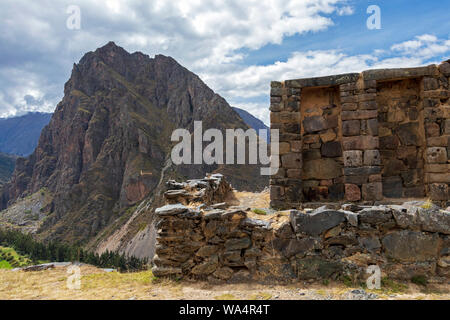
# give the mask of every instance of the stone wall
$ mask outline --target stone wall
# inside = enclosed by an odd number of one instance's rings
[[[205,280],[212,282],[239,282],[246,281],[269,282],[294,282],[299,280],[340,279],[351,279],[356,283],[367,278],[366,270],[369,265],[379,265],[383,277],[408,280],[415,276],[423,276],[436,281],[450,281],[450,212],[441,210],[436,206],[421,202],[409,202],[402,205],[361,206],[347,203],[338,209],[320,208],[313,210],[289,210],[259,217],[246,208],[228,206],[225,202],[204,204],[187,201],[183,204],[169,204],[156,210],[157,243],[153,271],[154,275],[160,277],[167,276]],[[226,185],[221,176],[219,181],[214,183]],[[169,189],[175,183],[169,182]]]
[[[282,209],[299,208],[306,202],[348,201],[369,204],[383,203],[391,199],[428,198],[447,206],[449,201],[450,167],[450,112],[449,91],[450,62],[443,62],[439,66],[433,65],[418,68],[370,70],[366,72],[316,78],[271,82],[271,129],[280,129],[280,148],[279,153],[281,169],[271,180],[271,207]]]

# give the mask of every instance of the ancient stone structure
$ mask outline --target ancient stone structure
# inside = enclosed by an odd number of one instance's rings
[[[448,60],[440,64],[417,68],[372,70],[357,73],[271,83],[271,129],[280,129],[280,157],[281,169],[271,180],[271,205],[275,208],[298,208],[304,202],[346,201],[372,203],[400,198],[429,198],[448,206],[450,175],[450,112],[449,91],[450,64]]]
[[[420,276],[437,281],[450,281],[450,213],[431,204],[418,201],[397,205],[362,206],[354,204],[345,204],[336,208],[321,207],[314,210],[289,210],[263,216],[254,215],[248,208],[227,206],[223,201],[230,189],[221,175],[214,175],[206,179],[189,181],[185,183],[169,182],[166,196],[170,203],[155,210],[156,220],[157,240],[153,271],[155,277],[168,276],[206,280],[213,282],[238,282],[247,281],[270,282],[289,282],[301,280],[344,279],[357,283],[367,279],[367,266],[376,265],[380,268],[382,277],[407,280]],[[181,203],[173,203],[175,193]],[[208,194],[206,198],[207,203],[201,202],[202,196]]]

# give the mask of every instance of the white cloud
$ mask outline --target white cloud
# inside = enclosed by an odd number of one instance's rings
[[[72,63],[78,61],[83,54],[107,43],[112,40],[131,52],[138,50],[150,55],[159,53],[171,56],[192,71],[200,75],[205,82],[235,106],[245,108],[268,123],[268,105],[257,101],[268,101],[270,81],[360,71],[370,68],[398,67],[420,65],[450,51],[450,39],[440,39],[430,34],[419,35],[413,39],[384,48],[378,48],[366,54],[350,55],[342,50],[329,50],[292,52],[287,60],[265,65],[244,65],[243,60],[253,52],[269,44],[281,44],[285,38],[293,35],[324,31],[334,26],[334,18],[338,15],[352,15],[355,11],[347,0],[254,0],[206,1],[202,0],[178,1],[156,0],[151,1],[125,0],[102,1],[98,0],[80,0],[75,3],[81,8],[81,30],[72,31],[66,28],[67,6],[74,4],[73,0],[51,1],[2,0],[0,6],[0,117],[24,112],[34,108],[51,111],[63,94],[63,83],[69,78]]]
[[[285,37],[308,32],[322,31],[333,25],[331,14],[349,13],[346,4],[347,0],[261,0],[203,1],[199,0],[181,1],[157,0],[153,1],[125,0],[102,1],[98,0],[60,1],[43,0],[34,2],[23,0],[3,0],[0,4],[0,70],[12,67],[20,68],[25,64],[30,64],[26,71],[32,78],[41,77],[42,81],[32,83],[15,81],[14,86],[8,82],[10,77],[2,75],[0,79],[0,88],[4,100],[0,108],[0,116],[13,114],[23,109],[23,96],[21,101],[15,95],[20,94],[30,94],[38,86],[41,93],[57,83],[61,86],[70,74],[72,63],[80,59],[83,54],[105,44],[111,40],[131,51],[138,50],[152,55],[158,53],[170,55],[189,68],[199,73],[207,71],[220,73],[225,68],[242,60],[244,56],[241,49],[256,50],[267,44],[280,44]],[[81,30],[70,30],[66,29],[67,7],[74,4],[79,5],[81,12]],[[57,98],[47,102],[56,105]],[[50,95],[61,96],[62,91]]]
[[[268,101],[270,81],[280,81],[290,79],[304,78],[362,71],[373,68],[396,68],[416,66],[432,63],[429,59],[435,59],[438,55],[450,54],[450,39],[440,39],[431,35],[421,35],[412,40],[393,45],[390,50],[375,49],[372,53],[351,56],[342,51],[336,50],[293,52],[285,62],[278,61],[270,65],[256,66],[250,66],[243,68],[230,67],[228,72],[218,75],[214,73],[206,73],[201,76],[213,89],[220,93],[228,100],[233,102],[235,106],[242,108],[260,117],[265,123],[269,125],[269,117],[268,102],[263,103],[247,103],[248,98],[259,98]]]

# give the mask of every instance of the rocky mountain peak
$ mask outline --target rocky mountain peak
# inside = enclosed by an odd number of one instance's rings
[[[31,156],[18,162],[10,183],[5,186],[0,197],[0,209],[9,206],[21,198],[44,189],[51,193],[53,198],[51,205],[47,206],[43,221],[37,234],[43,238],[98,243],[102,231],[112,232],[130,219],[130,210],[148,200],[150,208],[161,199],[161,183],[168,178],[182,177],[187,179],[224,169],[234,187],[249,190],[262,189],[268,181],[259,175],[259,168],[232,166],[203,165],[171,166],[169,161],[172,144],[169,137],[175,128],[192,129],[194,120],[203,120],[203,128],[249,128],[242,119],[235,113],[224,99],[215,93],[197,76],[179,64],[171,57],[156,55],[153,59],[142,53],[131,54],[111,41],[104,46],[83,56],[79,63],[74,65],[71,77],[65,86],[64,97],[57,107],[49,124],[42,132],[37,148]],[[149,223],[150,215],[138,215],[137,223]],[[126,233],[125,238],[132,236]]]

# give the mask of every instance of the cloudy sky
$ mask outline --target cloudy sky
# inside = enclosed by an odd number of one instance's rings
[[[52,112],[62,96],[64,83],[68,80],[73,63],[79,61],[83,54],[112,41],[131,52],[141,51],[151,56],[158,54],[169,55],[198,75],[212,88],[234,106],[244,108],[268,123],[269,81],[360,71],[371,68],[418,66],[450,59],[450,0],[419,1],[415,0],[358,1],[354,0],[250,0],[225,1],[209,0],[126,0],[95,1],[91,0],[49,1],[0,0],[0,117],[8,117],[32,111]],[[373,12],[367,13],[369,5],[378,5],[381,15],[381,29],[368,29],[367,21]],[[66,27],[74,26],[73,5],[80,9],[80,29]]]

